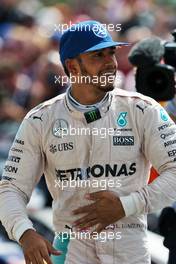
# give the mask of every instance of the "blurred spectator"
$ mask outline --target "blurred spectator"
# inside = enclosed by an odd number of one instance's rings
[[[30,27],[31,26],[34,24],[34,19],[32,16],[28,15],[17,9],[16,4],[17,4],[17,0],[1,0],[0,2],[1,6],[0,11],[0,22],[1,26],[0,27],[0,31],[4,29],[5,26],[6,28],[8,24],[15,23]]]
[[[59,59],[58,52],[52,52],[48,54],[47,59],[46,61],[45,58],[41,59],[40,66],[39,66],[37,74],[36,79],[33,83],[31,90],[30,106],[31,108],[44,101],[52,98],[64,92],[68,86],[67,82],[62,83],[62,76],[66,76],[63,70],[63,69],[59,63]],[[60,82],[59,80],[60,77]]]
[[[1,60],[0,65],[0,118],[1,122],[4,120],[9,119],[15,121],[21,121],[24,116],[26,113],[25,108],[27,104],[27,99],[29,92],[29,87],[25,86],[21,87],[21,82],[26,83],[27,85],[28,77],[21,74],[19,74],[19,68],[21,65],[16,61],[12,61],[11,59],[7,59],[7,57],[3,59],[5,60]],[[25,78],[25,82],[24,82],[24,78]]]

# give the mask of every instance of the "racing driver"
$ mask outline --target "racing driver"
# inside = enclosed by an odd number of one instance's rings
[[[7,231],[10,238],[17,241],[21,244],[27,264],[40,264],[44,261],[51,264],[50,254],[52,254],[52,261],[56,264],[147,264],[151,263],[146,232],[146,215],[169,205],[175,201],[176,197],[176,126],[162,107],[152,99],[137,93],[128,92],[113,88],[117,70],[116,47],[127,44],[113,41],[105,26],[96,21],[85,21],[71,26],[62,36],[60,46],[60,58],[67,75],[74,80],[67,92],[41,104],[29,112],[23,120],[10,151],[9,156],[4,168],[0,188],[0,219]],[[53,218],[54,230],[56,234],[53,246],[35,230],[27,215],[26,206],[33,190],[43,173],[46,179],[47,185],[53,199]],[[159,172],[160,176],[150,184],[148,183],[150,164]],[[76,185],[72,188],[71,183],[80,183],[84,180],[90,184],[85,186]],[[92,235],[84,238],[77,235],[84,233]],[[101,136],[102,127],[106,132],[106,136]],[[107,183],[105,189],[100,185],[103,181]],[[68,183],[67,188],[62,188],[64,183]],[[106,239],[102,240],[101,234],[106,235]]]

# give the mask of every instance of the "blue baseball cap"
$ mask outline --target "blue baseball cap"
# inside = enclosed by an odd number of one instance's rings
[[[101,49],[109,47],[127,45],[129,45],[129,43],[121,42],[117,42],[113,41],[112,37],[106,29],[104,25],[98,22],[98,21],[91,20],[89,21],[85,21],[75,24],[72,25],[69,29],[64,32],[61,38],[60,43],[60,58],[63,65],[65,64],[65,60],[77,57],[79,54],[84,53],[91,51],[95,51]]]

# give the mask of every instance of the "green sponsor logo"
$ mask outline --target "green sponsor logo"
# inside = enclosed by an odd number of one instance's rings
[[[92,112],[88,112],[89,118],[93,121],[97,119],[97,116],[96,111],[90,111]]]
[[[94,109],[96,110],[92,110],[85,113],[84,114],[87,121],[87,123],[89,123],[97,120],[101,118],[101,115],[99,109]]]

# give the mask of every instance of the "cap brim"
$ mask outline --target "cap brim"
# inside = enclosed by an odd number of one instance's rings
[[[94,51],[105,48],[116,46],[129,46],[130,44],[131,43],[123,42],[114,42],[110,41],[112,42],[106,42],[100,43],[90,48],[83,52],[84,53],[92,51]]]

